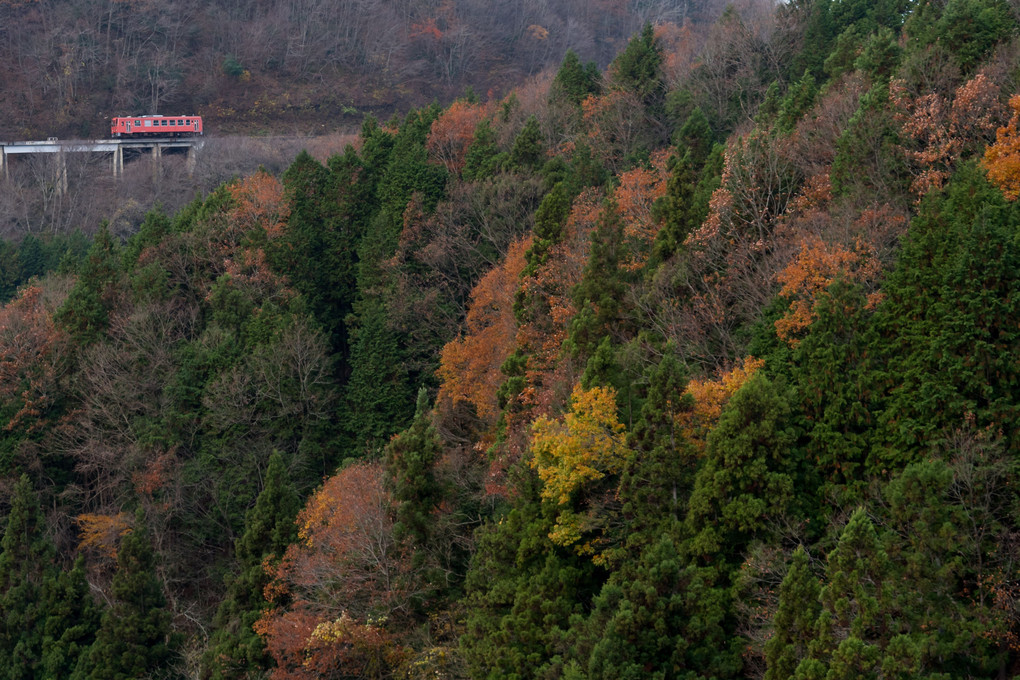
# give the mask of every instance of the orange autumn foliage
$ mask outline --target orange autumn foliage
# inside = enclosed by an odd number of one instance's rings
[[[1009,102],[1013,114],[1007,125],[998,129],[996,136],[996,142],[987,148],[984,157],[984,163],[987,170],[989,179],[999,188],[1007,199],[1016,200],[1020,195],[1020,133],[1017,128],[1020,123],[1020,94],[1013,96]]]
[[[490,105],[473,104],[459,99],[442,113],[433,122],[425,144],[430,159],[444,165],[451,174],[460,174],[465,164],[467,151],[472,141],[476,127],[490,112]]]
[[[465,322],[467,333],[462,337],[450,342],[443,348],[438,374],[442,381],[438,399],[449,399],[455,402],[467,402],[473,405],[479,418],[491,423],[498,414],[497,391],[504,378],[499,366],[514,349],[517,328],[513,310],[513,300],[525,262],[525,254],[531,245],[531,237],[511,243],[505,261],[481,278],[471,293],[471,304]]]
[[[347,466],[328,480],[309,500],[297,518],[299,540],[288,548],[279,565],[264,565],[271,580],[264,594],[273,605],[254,625],[277,665],[270,676],[277,680],[299,680],[335,677],[385,677],[402,652],[382,623],[407,606],[407,586],[413,581],[394,540],[389,498],[382,483],[383,470],[380,464],[362,463]]]
[[[713,379],[691,379],[684,393],[693,399],[692,409],[677,414],[678,429],[693,446],[698,456],[703,456],[707,446],[707,435],[718,421],[724,407],[732,395],[750,379],[764,364],[763,360],[749,356],[739,365]]]
[[[97,514],[88,513],[79,515],[75,518],[81,537],[79,544],[79,550],[93,550],[111,560],[116,560],[118,546],[121,539],[131,531],[131,516],[125,512],[120,512],[115,515]]]
[[[398,665],[403,655],[401,648],[395,645],[390,634],[380,626],[355,621],[347,612],[342,612],[336,619],[324,621],[306,610],[296,609],[287,616],[275,619],[264,617],[254,624],[257,633],[268,640],[267,646],[277,665],[268,676],[274,680],[317,680],[329,678],[377,678],[392,677],[391,669]]]
[[[536,315],[518,329],[517,345],[528,350],[527,381],[529,387],[522,396],[523,404],[529,408],[537,408],[539,413],[548,413],[554,403],[559,404],[565,400],[575,381],[572,377],[562,376],[560,380],[553,376],[564,366],[559,360],[563,343],[567,336],[569,324],[577,311],[572,298],[572,291],[581,280],[590,249],[590,235],[594,230],[603,208],[603,195],[598,190],[586,189],[574,200],[559,243],[552,247],[545,262],[532,277],[526,279],[521,283],[529,298],[541,302],[536,308],[543,309],[544,313]]]
[[[577,367],[563,359],[562,346],[567,336],[569,323],[576,313],[571,293],[581,279],[590,249],[590,237],[603,207],[603,193],[594,189],[585,189],[574,201],[562,232],[560,241],[550,248],[544,261],[533,275],[525,277],[521,282],[522,297],[528,300],[526,318],[517,329],[515,345],[527,358],[524,368],[524,389],[512,399],[504,413],[507,434],[504,445],[494,453],[487,489],[492,493],[503,493],[502,483],[506,470],[522,457],[528,446],[530,425],[536,416],[551,413],[565,402],[578,378],[575,372]]]
[[[618,169],[622,158],[635,147],[643,131],[640,121],[644,111],[641,99],[634,93],[622,88],[613,88],[601,95],[588,95],[581,103],[582,115],[587,143],[596,157],[612,170]]]
[[[871,245],[859,239],[852,250],[839,245],[826,245],[819,236],[807,235],[803,241],[800,252],[794,259],[777,277],[782,286],[779,295],[791,301],[790,310],[774,323],[778,337],[793,347],[799,342],[797,336],[808,328],[816,319],[815,306],[817,297],[839,276],[852,281],[864,282],[877,277],[881,268]]]
[[[696,66],[698,53],[704,41],[702,36],[697,34],[694,30],[694,25],[688,18],[681,26],[671,22],[660,23],[655,25],[654,32],[656,43],[661,46],[663,58],[661,69],[662,76],[669,90],[677,89],[678,85],[684,82]]]
[[[232,222],[244,233],[257,228],[263,229],[271,239],[280,235],[284,229],[290,210],[284,198],[283,186],[280,181],[265,171],[260,171],[248,177],[231,183],[227,188],[235,204],[231,217]]]
[[[652,211],[655,202],[666,194],[669,173],[667,169],[668,151],[662,150],[653,153],[650,159],[651,168],[637,167],[619,174],[619,184],[613,194],[618,209],[624,225],[624,235],[628,245],[630,261],[624,264],[627,269],[634,270],[642,266],[650,253],[653,242],[661,224],[653,218]]]

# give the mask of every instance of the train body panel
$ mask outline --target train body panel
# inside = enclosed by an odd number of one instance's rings
[[[203,125],[201,116],[178,116],[145,115],[130,117],[114,117],[111,122],[111,136],[124,138],[145,137],[165,137],[198,136],[203,134]]]

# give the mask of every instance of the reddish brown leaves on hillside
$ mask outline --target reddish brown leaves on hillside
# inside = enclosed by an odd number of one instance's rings
[[[505,377],[499,367],[514,349],[517,327],[513,311],[513,301],[525,263],[525,253],[532,243],[530,238],[513,243],[504,262],[484,276],[471,293],[471,306],[466,319],[466,334],[446,345],[442,352],[439,376],[443,379],[438,398],[472,403],[479,418],[491,424],[498,414],[497,391]]]
[[[628,269],[633,270],[639,269],[646,261],[661,224],[653,218],[652,211],[654,203],[666,194],[669,173],[666,166],[669,155],[668,151],[663,150],[653,153],[650,159],[651,168],[637,167],[619,175],[619,184],[613,194],[620,215],[623,221],[625,238],[627,243],[630,260],[623,265]]]
[[[559,360],[562,346],[567,334],[569,322],[577,312],[571,294],[575,286],[580,282],[590,249],[590,238],[603,208],[601,192],[590,189],[584,191],[575,199],[564,227],[561,240],[549,250],[548,258],[533,276],[525,279],[522,284],[528,298],[537,302],[532,307],[532,316],[518,329],[517,344],[528,351],[529,357],[526,371],[528,387],[521,397],[521,406],[538,409],[537,413],[547,413],[552,404],[562,404],[569,394],[575,379],[563,372],[569,370]]]
[[[952,172],[956,162],[969,148],[977,147],[989,140],[1001,117],[1001,106],[998,99],[1000,88],[982,72],[958,88],[951,100],[937,92],[931,92],[914,99],[909,96],[900,82],[894,80],[890,86],[891,93],[899,109],[898,118],[902,123],[904,131],[917,145],[906,152],[916,169],[911,189],[920,197],[932,189],[938,189],[943,186]]]
[[[235,202],[235,206],[231,213],[231,220],[237,228],[246,233],[255,228],[262,228],[271,239],[281,234],[290,211],[285,201],[282,183],[267,172],[261,171],[228,185],[227,189]]]
[[[742,351],[736,333],[741,326],[756,319],[775,294],[775,274],[782,269],[792,250],[789,227],[780,221],[795,197],[799,178],[792,159],[793,149],[788,141],[757,133],[731,143],[727,152],[721,187],[714,192],[709,204],[709,215],[703,224],[689,235],[680,257],[668,264],[655,282],[656,289],[648,300],[655,323],[665,337],[675,340],[688,356],[711,367],[723,366]]]
[[[274,606],[254,625],[277,665],[271,677],[281,680],[344,677],[383,677],[402,653],[383,624],[405,606],[411,578],[394,541],[389,500],[382,483],[382,469],[378,464],[360,463],[346,467],[328,480],[311,498],[297,518],[299,541],[290,547],[278,567],[267,567],[272,580],[265,593]]]
[[[670,91],[677,89],[678,85],[685,82],[695,67],[697,55],[704,38],[696,33],[693,24],[687,20],[682,26],[669,22],[656,25],[654,29],[655,40],[662,50],[663,60],[661,68],[664,82]]]
[[[30,431],[41,427],[40,417],[57,392],[55,388],[59,373],[58,360],[61,337],[53,322],[52,315],[45,303],[42,289],[36,286],[23,289],[18,297],[0,308],[0,399],[20,401],[20,408],[4,426],[5,432],[26,425]]]
[[[457,175],[463,170],[467,151],[473,139],[475,128],[489,113],[490,105],[472,104],[459,99],[433,121],[426,143],[426,148],[431,160],[443,164],[450,173]]]
[[[620,169],[625,163],[624,159],[630,151],[637,147],[647,134],[644,106],[640,98],[633,92],[620,88],[613,88],[601,96],[589,95],[582,103],[582,117],[587,136],[587,143],[597,158],[607,167],[614,170]]]

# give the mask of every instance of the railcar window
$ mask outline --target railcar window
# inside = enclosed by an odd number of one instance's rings
[[[141,125],[141,121],[140,120],[136,120],[135,123],[136,127],[138,125]]]

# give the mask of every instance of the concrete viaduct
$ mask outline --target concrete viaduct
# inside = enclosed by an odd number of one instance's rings
[[[11,156],[26,154],[58,154],[55,186],[59,194],[67,191],[66,155],[70,153],[89,153],[112,154],[112,173],[115,178],[120,178],[123,172],[125,152],[149,152],[155,164],[160,159],[164,151],[171,150],[184,149],[187,155],[187,168],[189,176],[195,167],[195,155],[205,141],[200,138],[155,138],[133,139],[81,140],[59,140],[52,138],[44,141],[0,142],[0,178],[9,179]]]

